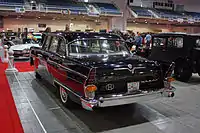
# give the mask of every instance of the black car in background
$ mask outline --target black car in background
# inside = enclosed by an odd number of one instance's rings
[[[175,62],[175,65],[174,74],[177,79],[181,81],[188,81],[192,75],[192,73],[198,73],[200,76],[200,35],[196,34],[175,33],[174,33],[162,33],[158,34],[153,35],[153,45],[151,53],[148,59],[155,60],[162,62]]]
[[[50,33],[46,35],[42,48],[31,48],[31,65],[34,65],[35,69],[36,78],[42,78],[53,84],[58,90],[61,102],[69,107],[72,101],[81,104],[83,108],[91,110],[95,107],[105,107],[132,103],[140,101],[146,101],[158,98],[166,94],[170,97],[174,97],[174,88],[170,84],[173,79],[170,77],[173,70],[173,65],[172,63],[165,73],[157,62],[147,60],[147,59],[131,54],[126,44],[119,36],[111,34],[103,33],[65,32],[60,33]]]

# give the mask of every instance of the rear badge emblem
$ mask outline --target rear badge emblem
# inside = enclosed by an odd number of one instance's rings
[[[134,67],[130,64],[128,64],[128,68],[131,69]]]
[[[114,89],[114,84],[107,84],[106,86],[106,90],[110,91]]]

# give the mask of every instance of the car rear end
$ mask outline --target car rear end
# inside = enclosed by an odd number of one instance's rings
[[[153,69],[148,69],[145,67],[138,66],[131,69],[127,68],[104,69],[98,68],[91,68],[87,81],[85,83],[85,97],[81,99],[83,108],[87,109],[92,110],[93,107],[103,107],[114,106],[118,105],[129,104],[137,102],[153,100],[165,95],[170,97],[174,96],[175,88],[170,85],[173,80],[171,77],[171,73],[173,69],[174,64],[173,64],[168,68],[167,75],[163,74],[162,69],[158,66],[150,67]]]

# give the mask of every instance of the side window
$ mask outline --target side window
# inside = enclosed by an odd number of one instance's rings
[[[60,39],[60,45],[58,50],[58,54],[62,56],[65,56],[66,55],[65,51],[66,53],[66,45],[64,40],[62,39]]]
[[[166,38],[156,37],[154,37],[153,42],[153,46],[158,47],[166,47]]]
[[[43,49],[47,51],[51,40],[51,36],[47,36],[46,35],[44,44]]]
[[[52,38],[51,44],[49,50],[50,51],[56,53],[57,51],[57,49],[59,38],[55,36]]]
[[[168,47],[175,48],[183,48],[183,38],[181,37],[169,37],[168,40]]]
[[[76,41],[70,44],[69,47],[69,52],[72,53],[86,53],[88,49],[88,45],[85,41],[81,41],[79,40],[77,41]]]

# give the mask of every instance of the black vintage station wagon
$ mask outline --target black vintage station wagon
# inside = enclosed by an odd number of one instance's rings
[[[174,72],[176,79],[180,80],[181,81],[188,81],[192,75],[192,73],[198,73],[200,76],[200,35],[196,34],[176,33],[161,33],[159,34],[155,34],[152,39],[153,39],[153,45],[151,53],[149,57],[148,58],[152,60],[155,60],[165,62],[175,62],[175,67]]]
[[[75,102],[81,104],[83,108],[91,110],[95,107],[105,107],[132,103],[140,101],[146,101],[160,97],[164,95],[171,97],[174,97],[174,88],[170,84],[173,79],[171,77],[171,73],[173,70],[173,64],[164,72],[160,65],[156,62],[148,60],[138,56],[131,54],[127,47],[125,42],[119,36],[105,33],[84,33],[72,32],[66,33],[53,33],[47,34],[41,48],[31,48],[31,65],[34,65],[35,69],[36,78],[42,78],[53,84],[57,89],[59,93],[61,101],[64,105],[71,106],[69,105]]]

